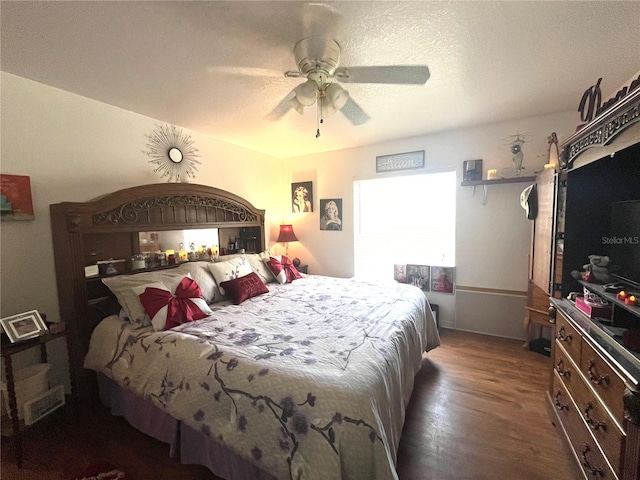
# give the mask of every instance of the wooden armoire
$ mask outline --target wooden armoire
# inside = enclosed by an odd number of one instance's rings
[[[600,282],[586,282],[571,271],[581,271],[591,255],[609,255],[608,241],[612,203],[640,200],[640,87],[582,128],[560,147],[560,169],[543,171],[536,180],[538,206],[531,251],[529,291],[525,323],[528,338],[531,323],[550,327],[552,367],[547,395],[550,416],[576,462],[576,469],[583,478],[640,480],[640,348],[628,342],[627,331],[640,332],[640,307],[626,304]],[[604,299],[607,313],[587,313],[579,308],[576,297]],[[627,285],[631,291],[638,287]]]

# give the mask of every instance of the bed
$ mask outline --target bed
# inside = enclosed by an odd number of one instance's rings
[[[161,184],[128,189],[92,202],[51,205],[55,251],[69,250],[71,261],[57,267],[62,319],[67,322],[73,390],[79,399],[98,395],[114,414],[124,415],[134,427],[169,444],[171,454],[179,455],[182,463],[199,463],[224,479],[322,479],[331,478],[394,479],[397,450],[415,375],[421,366],[422,353],[440,344],[435,321],[422,290],[409,285],[299,274],[293,281],[280,283],[270,270],[264,234],[264,212],[237,196],[215,188],[198,185]],[[214,227],[219,229],[248,228],[258,233],[254,252],[207,261],[184,262],[173,267],[105,278],[86,278],[84,267],[102,257],[135,255],[137,232],[167,229]],[[200,317],[163,331],[140,319],[122,296],[150,292],[149,285],[170,285],[198,285],[199,298],[206,302]],[[259,293],[237,297],[239,278],[222,282],[219,273],[235,263],[249,263],[251,274],[260,280]]]

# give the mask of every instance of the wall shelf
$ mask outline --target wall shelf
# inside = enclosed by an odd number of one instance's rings
[[[473,187],[481,185],[485,186],[490,185],[513,183],[535,182],[537,176],[524,176],[522,177],[505,178],[497,179],[487,180],[465,181],[461,182],[461,186],[473,186]]]
[[[518,177],[506,178],[487,180],[465,181],[461,182],[461,186],[469,186],[473,187],[472,195],[475,195],[475,186],[483,186],[483,205],[486,205],[487,201],[487,186],[490,185],[506,184],[511,183],[532,183],[536,181],[536,176],[524,176],[522,177]]]

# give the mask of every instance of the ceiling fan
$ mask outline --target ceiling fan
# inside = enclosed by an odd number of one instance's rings
[[[430,75],[428,67],[424,65],[362,66],[349,67],[339,66],[341,47],[335,40],[322,36],[311,36],[301,40],[295,45],[294,53],[298,71],[285,71],[285,77],[296,78],[307,78],[305,82],[298,85],[266,116],[267,120],[278,120],[292,109],[302,114],[306,106],[317,105],[318,123],[322,123],[324,117],[341,111],[352,124],[359,125],[366,123],[371,117],[350,97],[348,92],[337,83],[417,84],[425,84]],[[320,136],[318,127],[316,137]]]

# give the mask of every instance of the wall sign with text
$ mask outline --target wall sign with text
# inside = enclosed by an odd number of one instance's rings
[[[380,156],[376,156],[376,172],[379,173],[386,172],[407,170],[424,168],[425,164],[425,153],[424,150],[418,151],[396,154]]]

